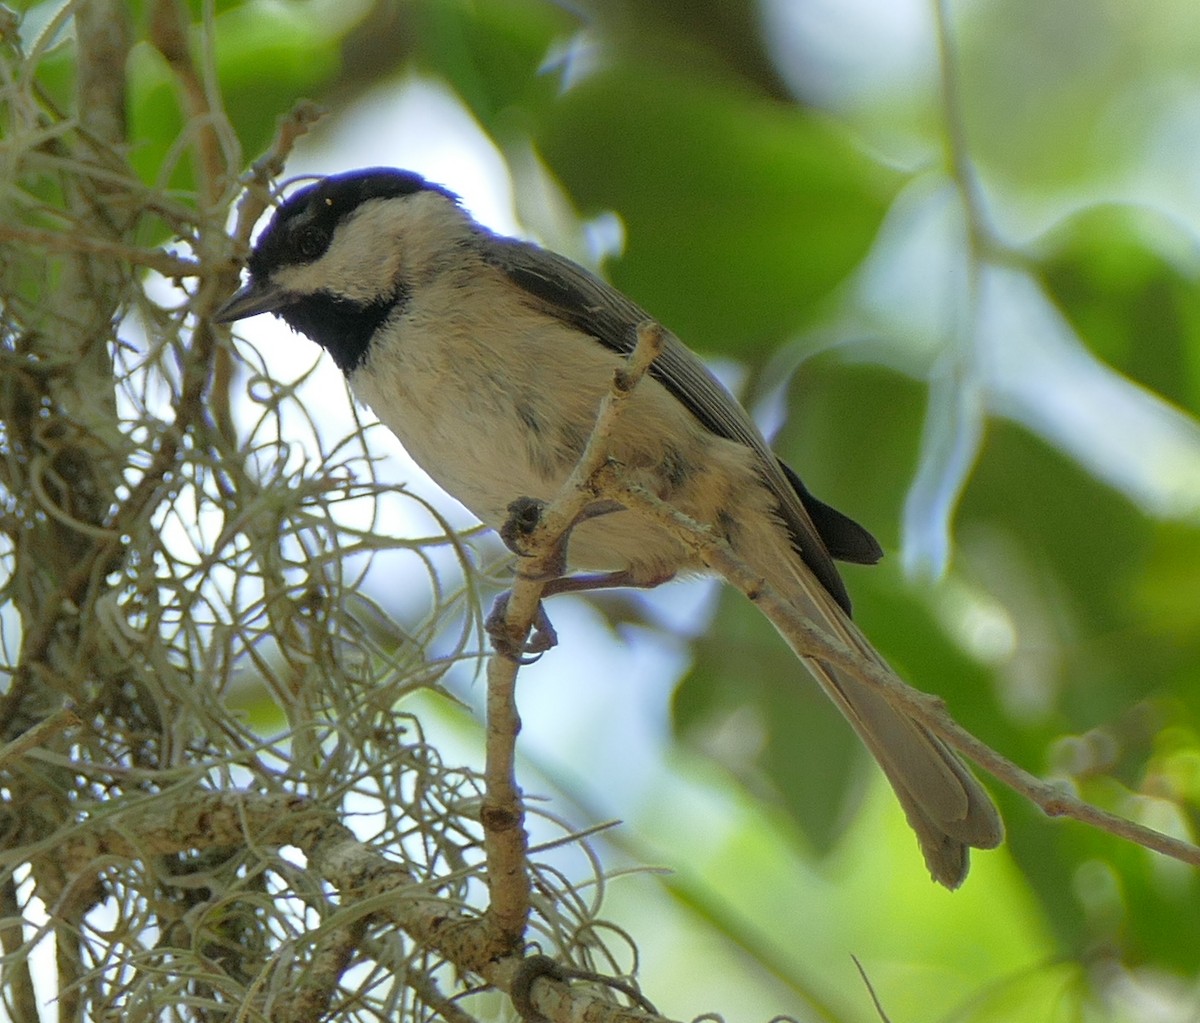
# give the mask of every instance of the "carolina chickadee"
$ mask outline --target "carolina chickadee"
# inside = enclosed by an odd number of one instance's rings
[[[601,399],[648,315],[623,294],[566,258],[525,242],[495,235],[472,220],[451,192],[408,171],[368,169],[328,177],[295,192],[279,207],[248,258],[249,280],[214,316],[222,323],[270,311],[326,349],[346,375],[355,395],[373,409],[435,481],[492,528],[502,527],[516,498],[552,499],[583,451]],[[882,552],[865,528],[811,496],[794,472],[775,456],[747,413],[683,343],[668,333],[664,349],[632,396],[612,441],[612,455],[635,481],[697,520],[716,529],[744,561],[807,616],[877,663],[884,662],[849,618],[850,602],[832,559],[873,564]],[[806,664],[858,733],[886,773],[916,834],[934,880],[954,889],[968,871],[968,847],[990,848],[1002,841],[1003,827],[993,803],[962,761],[937,738],[866,684],[815,659]],[[571,533],[567,560],[575,568],[606,572],[605,585],[651,586],[702,567],[674,538],[628,511],[618,510],[583,520]]]

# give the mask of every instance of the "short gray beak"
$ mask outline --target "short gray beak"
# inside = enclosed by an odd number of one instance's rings
[[[288,303],[290,297],[288,292],[276,285],[266,282],[256,282],[252,280],[233,295],[215,311],[212,317],[213,321],[219,323],[228,323],[265,312],[274,312]]]

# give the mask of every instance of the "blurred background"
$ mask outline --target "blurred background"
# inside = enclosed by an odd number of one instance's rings
[[[453,189],[481,223],[539,241],[599,270],[708,359],[818,496],[871,528],[888,554],[878,567],[844,569],[860,625],[907,680],[942,696],[960,722],[1019,764],[1111,810],[1194,841],[1200,787],[1200,13],[1192,0],[691,0],[252,0],[191,3],[192,28],[248,162],[267,146],[278,118],[302,96],[320,101],[328,115],[298,147],[287,174],[325,173],[376,164],[409,167]],[[637,940],[642,987],[670,1015],[865,1021],[880,1018],[851,958],[855,956],[892,1020],[1200,1020],[1200,880],[1194,870],[1071,822],[1053,821],[993,784],[1009,833],[1002,849],[977,855],[967,884],[953,895],[932,885],[892,793],[847,726],[741,595],[689,580],[650,594],[554,599],[550,608],[562,645],[520,676],[524,786],[574,826],[621,818],[597,843],[610,877],[604,914]],[[132,162],[146,180],[185,192],[194,186],[174,80],[158,50],[139,44],[130,63]],[[341,437],[356,421],[339,373],[304,340],[258,321],[246,331],[273,376],[301,377],[320,433]],[[461,703],[428,693],[411,702],[447,758],[479,763],[481,683],[466,665],[443,682]],[[428,484],[384,430],[367,432],[387,476],[429,495],[457,526],[472,519]],[[375,570],[363,586],[400,623],[421,621],[431,600],[394,571]],[[31,41],[56,5],[27,5],[21,32]],[[269,728],[272,703],[249,684],[239,698]],[[385,509],[374,528],[394,535],[419,527]],[[499,556],[495,540],[478,537],[480,561]],[[43,62],[48,89],[70,66]]]

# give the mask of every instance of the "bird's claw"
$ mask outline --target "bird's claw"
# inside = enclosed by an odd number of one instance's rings
[[[508,549],[519,556],[528,556],[527,541],[539,524],[546,505],[545,501],[530,497],[521,497],[507,505],[508,517],[499,530],[499,534]]]
[[[507,623],[507,609],[511,594],[506,592],[497,597],[484,623],[484,627],[496,652],[522,666],[534,663],[558,643],[557,633],[549,619],[543,605],[539,600],[530,634],[522,641],[515,640],[509,631]]]

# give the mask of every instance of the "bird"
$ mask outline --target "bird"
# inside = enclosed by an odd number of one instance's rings
[[[324,349],[344,374],[355,398],[370,408],[435,482],[488,526],[502,530],[515,500],[551,501],[579,459],[611,380],[636,343],[638,325],[653,319],[638,304],[586,268],[534,243],[496,234],[473,219],[454,192],[412,171],[375,166],[321,177],[284,197],[248,252],[246,283],[214,312],[213,320],[226,324],[269,312]],[[749,567],[806,618],[873,664],[892,671],[851,619],[851,601],[834,561],[871,564],[883,551],[866,528],[816,498],[772,450],[749,414],[679,337],[664,330],[662,350],[628,400],[611,438],[611,454],[624,477],[715,532]],[[970,849],[1000,845],[1005,830],[995,804],[964,762],[938,736],[845,668],[807,656],[805,665],[874,755],[894,790],[934,880],[953,890],[966,879]],[[628,509],[614,508],[579,521],[570,533],[565,563],[589,586],[653,586],[704,566],[665,529]],[[576,588],[567,573],[543,592]]]

